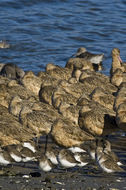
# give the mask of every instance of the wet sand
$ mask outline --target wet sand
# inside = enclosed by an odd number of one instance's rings
[[[17,163],[15,163],[11,165],[5,166],[6,167],[2,166],[0,168],[0,189],[5,190],[57,190],[94,190],[116,190],[120,189],[121,190],[126,189],[126,172],[122,173],[114,173],[110,174],[106,173],[101,170],[96,162],[96,161],[91,160],[88,165],[84,166],[83,168],[77,167],[69,169],[64,169],[58,166],[51,171],[46,173],[39,169],[38,164],[37,162]],[[112,146],[112,150],[117,154],[120,160],[123,164],[123,168],[125,172],[126,170],[126,148],[125,133],[120,132],[122,133],[114,133],[108,136],[107,138],[111,143]],[[40,144],[44,146],[45,146],[45,136],[43,136],[40,140]],[[48,139],[48,146],[53,144],[53,141],[50,139]]]
[[[117,190],[121,190],[126,189],[126,148],[125,133],[121,132],[109,134],[106,138],[110,141],[112,146],[112,150],[116,153],[123,165],[124,173],[115,173],[109,174],[102,171],[99,167],[96,161],[91,160],[88,165],[84,166],[83,168],[77,167],[69,169],[64,169],[59,166],[55,168],[50,172],[44,172],[38,168],[38,162],[16,163],[6,166],[0,166],[0,189],[5,190],[61,190]],[[43,136],[40,139],[39,145],[45,147],[45,137],[47,136]],[[48,138],[48,147],[54,143],[52,139]]]
[[[57,189],[64,190],[62,189],[75,190],[109,190],[126,189],[126,174],[124,173],[109,174],[105,173],[99,169],[95,162],[82,168],[74,168],[70,169],[56,168],[51,171],[52,172],[47,172],[47,173],[40,170],[39,169],[37,163],[31,162],[29,163],[20,163],[15,165],[2,168],[1,167],[0,176],[0,189],[8,190],[39,190],[41,189],[46,190],[50,189],[53,190]]]
[[[77,167],[69,169],[64,169],[58,166],[51,171],[46,173],[39,169],[38,164],[37,162],[17,163],[4,167],[1,166],[0,171],[0,189],[7,190],[51,190],[57,190],[55,189],[62,190],[116,190],[120,189],[121,190],[126,189],[126,172],[121,173],[115,173],[109,174],[104,172],[100,170],[98,164],[94,161],[92,160],[88,165],[83,167],[84,168]],[[116,153],[123,164],[123,169],[126,171],[126,148],[125,134],[123,133],[114,133],[108,136],[108,140],[112,143],[112,148],[115,153]],[[44,144],[45,139],[44,135],[41,140],[41,143]],[[49,140],[48,145],[54,143]]]

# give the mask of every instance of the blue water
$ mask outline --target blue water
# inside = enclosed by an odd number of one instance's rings
[[[108,75],[111,65],[111,52],[112,48],[117,47],[121,49],[121,57],[125,62],[126,60],[126,0],[105,0],[104,2],[100,0],[61,0],[32,0],[28,1],[24,0],[0,0],[0,40],[7,40],[11,45],[11,49],[0,49],[0,62],[6,63],[11,62],[16,64],[25,70],[31,70],[36,73],[43,70],[47,63],[51,62],[64,67],[69,57],[76,52],[77,48],[83,46],[87,48],[89,52],[100,53],[105,53],[105,59],[103,63],[104,67],[104,73]]]

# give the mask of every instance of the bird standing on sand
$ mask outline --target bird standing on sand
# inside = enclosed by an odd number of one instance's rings
[[[65,168],[71,168],[76,166],[81,163],[75,159],[74,155],[70,150],[66,149],[62,149],[59,153],[58,156],[58,160],[61,166]]]
[[[39,160],[39,165],[40,169],[46,172],[47,172],[51,171],[54,166],[50,160],[49,160],[45,154],[42,154]]]
[[[50,150],[48,147],[45,153],[46,157],[55,165],[58,165],[58,162],[57,158],[59,151],[53,147],[54,148],[50,148]]]
[[[111,149],[111,144],[108,140],[104,140],[104,153],[108,154],[111,158],[112,156],[112,158],[117,164],[118,165],[120,166],[123,165],[120,161],[118,157]]]
[[[77,153],[75,153],[74,156],[77,161],[81,163],[76,164],[78,165],[76,166],[82,167],[88,164],[89,160],[89,155],[88,157],[87,153],[79,152]]]
[[[100,168],[104,171],[108,173],[119,172],[123,172],[124,170],[120,167],[119,166],[117,162],[113,156],[111,156],[111,152],[106,150],[106,148],[107,144],[103,142],[105,141],[102,140],[98,140],[96,144],[97,144],[96,153],[96,160]]]

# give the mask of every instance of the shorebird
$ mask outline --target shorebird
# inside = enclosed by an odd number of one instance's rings
[[[112,76],[110,78],[111,83],[116,86],[119,87],[122,82],[126,81],[126,73],[123,73],[122,69],[118,68],[117,68],[113,74],[111,72]]]
[[[75,153],[74,156],[77,161],[81,163],[78,163],[77,166],[82,167],[88,164],[89,160],[87,153],[79,152],[77,153]]]
[[[0,152],[0,165],[4,166],[8,166],[6,165],[10,164],[14,162],[14,160],[7,151],[5,151],[1,149]]]
[[[30,142],[25,142],[22,144],[23,143],[19,144],[14,144],[3,147],[2,148],[2,149],[4,153],[5,155],[5,153],[9,154],[11,158],[12,158],[14,162],[27,162],[32,160],[36,160],[36,156],[37,156],[35,148],[32,146]]]
[[[0,48],[10,48],[10,44],[8,44],[5,40],[1,40],[0,43]]]
[[[66,149],[62,149],[59,153],[58,156],[58,160],[61,166],[63,166],[65,168],[71,168],[76,166],[81,163],[75,159],[74,155],[70,150]]]
[[[83,58],[88,61],[89,61],[94,64],[100,64],[103,60],[104,54],[94,54],[87,51],[86,48],[82,47],[78,48],[76,55],[75,53],[74,56],[79,58]]]
[[[123,172],[124,170],[120,167],[119,166],[117,163],[118,162],[116,162],[107,154],[102,154],[98,161],[99,165],[103,170],[104,171],[108,173],[119,172]]]
[[[42,154],[40,157],[39,161],[39,165],[40,169],[46,172],[47,172],[51,171],[54,166],[50,160],[49,160],[45,154]]]
[[[117,164],[118,165],[120,166],[123,165],[119,160],[118,156],[111,150],[111,144],[108,140],[104,140],[104,150],[103,148],[104,153],[108,154],[111,158],[112,156],[112,158]]]
[[[5,64],[2,68],[0,74],[5,77],[12,79],[19,79],[23,78],[23,77],[25,74],[25,72],[20,68],[16,65],[12,63],[7,63],[9,64]]]
[[[9,145],[2,148],[4,152],[4,153],[8,153],[12,159],[16,162],[21,162],[22,161],[22,157],[20,153],[21,146],[20,148],[19,146],[21,145],[16,144],[18,145],[14,144],[11,144],[13,145]]]
[[[23,147],[27,147],[29,149],[34,153],[36,152],[36,147],[35,143],[31,142],[23,142],[22,145]]]
[[[121,68],[119,69],[123,70],[122,64],[123,62],[120,56],[120,50],[117,48],[113,48],[112,53],[112,66],[110,71],[111,77],[113,74],[116,70],[116,69]]]
[[[59,152],[60,151],[54,148],[49,149],[48,147],[45,153],[46,157],[55,165],[58,165],[58,162],[57,157]]]
[[[82,148],[78,146],[73,146],[67,149],[69,150],[73,153],[85,153],[86,151]]]
[[[123,172],[124,170],[118,165],[116,160],[111,156],[111,152],[110,151],[106,151],[105,148],[107,148],[103,146],[105,146],[104,141],[100,140],[99,139],[96,143],[97,146],[96,151],[96,160],[100,168],[104,171],[108,173],[119,172]]]
[[[68,148],[73,146],[77,146],[87,141],[93,140],[94,138],[94,136],[93,136],[81,129],[79,128],[81,127],[76,126],[71,122],[68,120],[58,119],[54,121],[51,132],[51,135],[57,144],[62,145],[60,146],[68,147]]]
[[[21,157],[22,155],[22,160],[23,162],[34,161],[36,160],[36,155],[33,151],[26,147],[22,147],[24,148],[20,151]]]
[[[125,101],[126,97],[125,96],[123,100],[122,98],[123,103],[122,101],[122,104],[120,100],[120,104],[117,109],[116,114],[116,122],[120,129],[123,129],[121,130],[126,131],[125,129],[126,123],[126,99]],[[121,98],[119,99],[121,100]]]

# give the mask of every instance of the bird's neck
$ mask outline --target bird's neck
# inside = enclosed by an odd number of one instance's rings
[[[116,69],[121,67],[121,63],[118,56],[113,56],[112,59],[112,66],[115,71]]]

